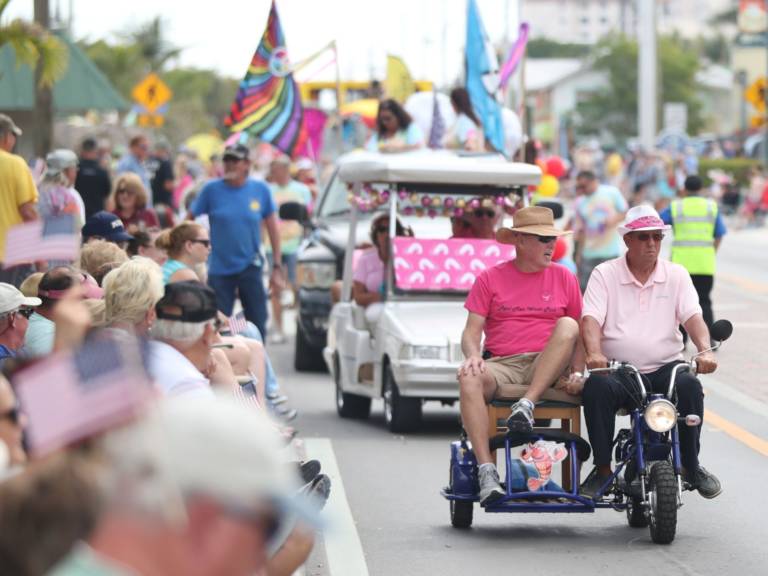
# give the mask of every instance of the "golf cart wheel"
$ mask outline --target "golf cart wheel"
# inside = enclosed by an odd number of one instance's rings
[[[343,418],[356,419],[366,419],[369,417],[371,405],[371,398],[349,393],[343,392],[341,384],[341,368],[338,354],[334,354],[334,372],[335,394],[335,401],[338,415]]]
[[[451,525],[456,528],[466,529],[471,527],[473,520],[473,501],[449,500]],[[453,469],[449,466],[449,482],[450,492],[454,493]]]
[[[651,469],[649,478],[650,520],[649,525],[651,537],[654,543],[665,544],[671,543],[675,539],[677,516],[677,483],[672,465],[668,461],[656,462]]]
[[[412,398],[401,396],[390,366],[387,362],[384,367],[383,392],[385,421],[389,430],[396,433],[410,432],[420,427],[422,416],[422,398]]]
[[[627,520],[630,527],[637,528],[644,528],[648,526],[648,520],[643,503],[642,499],[640,498],[629,496],[626,511]]]

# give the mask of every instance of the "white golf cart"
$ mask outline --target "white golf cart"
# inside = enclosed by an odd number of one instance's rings
[[[338,176],[349,185],[352,208],[344,267],[342,299],[331,309],[327,345],[322,353],[334,380],[337,411],[342,418],[368,418],[372,399],[383,397],[387,427],[394,432],[412,431],[421,424],[423,402],[429,400],[452,404],[460,397],[455,372],[462,361],[461,336],[467,316],[462,304],[477,275],[486,268],[511,258],[514,248],[489,240],[453,238],[450,218],[519,201],[528,186],[537,185],[542,174],[537,166],[507,162],[500,158],[470,157],[432,153],[368,157],[343,164]],[[367,324],[364,310],[351,299],[359,212],[389,212],[390,256],[385,276],[385,299],[377,323]],[[396,217],[414,230],[414,237],[395,237]]]

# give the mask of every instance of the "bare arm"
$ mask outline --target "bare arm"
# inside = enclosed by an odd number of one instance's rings
[[[352,288],[352,296],[354,301],[361,307],[366,307],[373,303],[381,301],[381,295],[377,292],[370,292],[363,283],[354,280]]]
[[[591,316],[583,316],[581,324],[581,330],[582,340],[586,357],[586,364],[589,369],[607,367],[609,361],[604,355],[601,348],[602,329],[596,319]]]
[[[28,222],[37,220],[39,218],[35,202],[26,202],[28,203],[21,204],[18,208],[20,214],[24,222]]]
[[[718,237],[714,239],[714,248],[716,252],[719,248],[721,243],[722,237]]]
[[[272,214],[264,220],[272,249],[272,251],[274,262],[281,262],[282,256],[281,252],[280,239],[277,223],[276,215]]]
[[[683,325],[686,331],[695,345],[698,351],[702,351],[710,348],[710,334],[701,314],[697,313],[690,317]],[[714,372],[717,367],[717,362],[713,352],[706,352],[696,358],[698,373],[704,374]]]
[[[483,332],[485,323],[485,317],[469,311],[467,321],[462,336],[462,349],[465,359],[458,371],[458,376],[467,375],[477,375],[485,371],[485,365],[482,355],[481,345]]]

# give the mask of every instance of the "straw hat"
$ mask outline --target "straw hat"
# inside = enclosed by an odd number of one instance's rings
[[[562,236],[572,233],[569,231],[564,231],[559,229],[554,226],[554,218],[552,210],[548,208],[540,206],[533,206],[520,209],[513,215],[513,226],[510,228],[502,228],[497,231],[496,236],[496,240],[501,243],[509,244],[513,243],[512,237],[514,232],[544,236]]]
[[[632,232],[658,230],[669,230],[672,226],[665,224],[655,209],[648,205],[638,205],[628,210],[624,220],[618,227],[618,232],[623,236],[628,233]]]

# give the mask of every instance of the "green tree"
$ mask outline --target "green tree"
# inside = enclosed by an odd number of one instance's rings
[[[531,58],[580,58],[586,56],[590,50],[590,46],[585,44],[567,43],[562,43],[546,38],[533,38],[527,44],[527,56]]]
[[[18,64],[27,64],[34,70],[39,62],[41,69],[39,82],[41,86],[50,87],[63,75],[67,68],[69,54],[65,45],[53,35],[36,23],[15,19],[7,23],[2,23],[3,14],[11,0],[0,0],[0,48],[6,44],[10,45],[14,50]]]
[[[162,21],[156,18],[147,23],[140,25],[132,30],[118,35],[119,41],[114,44],[101,39],[91,42],[80,42],[81,47],[124,97],[130,100],[133,87],[150,71],[156,71],[173,92],[162,131],[173,143],[180,143],[192,134],[214,130],[224,131],[223,120],[237,91],[238,80],[219,76],[215,71],[169,66],[183,51],[167,43],[164,39]]]
[[[592,55],[594,69],[605,72],[608,78],[607,88],[597,91],[578,105],[574,124],[578,135],[611,134],[619,143],[637,134],[638,82],[637,60],[638,56],[638,46],[636,41],[622,36],[609,36],[597,44]],[[688,106],[688,131],[693,134],[697,133],[703,124],[695,79],[699,66],[697,52],[684,49],[678,39],[671,37],[660,37],[658,43],[658,55],[660,79],[659,110],[660,115],[663,102],[682,102]]]

